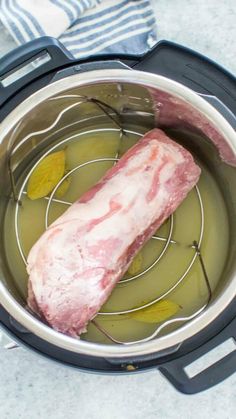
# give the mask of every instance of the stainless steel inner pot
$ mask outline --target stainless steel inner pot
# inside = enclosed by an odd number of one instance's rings
[[[138,125],[142,134],[157,125],[165,129],[174,129],[177,137],[181,134],[185,145],[197,155],[208,167],[220,186],[227,208],[230,231],[230,245],[224,270],[208,306],[187,322],[179,322],[179,327],[149,341],[130,345],[103,345],[74,339],[56,332],[29,313],[25,308],[25,302],[16,285],[16,281],[11,272],[11,266],[5,254],[3,233],[1,239],[1,269],[0,302],[11,315],[24,327],[46,341],[65,349],[78,353],[109,358],[144,355],[154,353],[167,353],[175,350],[187,339],[199,332],[216,319],[235,297],[236,293],[235,253],[236,215],[236,169],[231,165],[225,164],[219,156],[219,151],[213,142],[223,145],[220,152],[227,161],[236,163],[236,134],[232,127],[216,109],[200,96],[182,85],[163,77],[142,72],[119,69],[121,70],[97,70],[71,76],[55,82],[36,92],[18,106],[6,117],[1,126],[0,139],[0,152],[1,224],[3,226],[6,208],[11,194],[12,201],[12,186],[16,185],[15,196],[19,193],[17,181],[34,159],[66,135],[96,126],[103,130],[116,125],[116,111],[120,114],[120,120],[123,128],[129,130]],[[95,106],[91,98],[108,105],[111,118],[106,116],[99,106]],[[35,228],[32,224],[28,228]],[[90,99],[84,102],[84,98]],[[9,164],[11,169],[9,176]]]

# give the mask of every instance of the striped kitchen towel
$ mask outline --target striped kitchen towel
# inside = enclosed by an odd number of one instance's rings
[[[80,58],[105,53],[114,53],[143,54],[156,43],[156,22],[150,0],[32,0],[0,0],[0,18],[3,24],[14,38],[17,44],[23,44],[38,37],[46,35],[57,37],[76,58]]]

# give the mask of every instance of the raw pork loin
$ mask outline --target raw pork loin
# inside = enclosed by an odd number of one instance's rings
[[[96,314],[108,298],[117,282],[122,278],[133,258],[144,244],[179,205],[199,179],[200,171],[189,152],[166,136],[160,129],[154,129],[148,133],[121,158],[92,189],[87,192],[47,229],[30,251],[28,259],[29,286],[28,303],[32,310],[39,314],[56,330],[75,337],[86,331],[87,324]]]

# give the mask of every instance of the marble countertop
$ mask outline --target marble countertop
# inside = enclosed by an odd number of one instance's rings
[[[156,369],[151,372],[138,374],[131,376],[106,376],[85,374],[49,361],[21,348],[9,350],[4,348],[7,338],[3,335],[0,344],[0,419],[36,419],[40,418],[55,419],[152,419],[234,419],[236,409],[236,375],[231,376],[228,380],[209,390],[194,396],[188,396],[178,393]],[[236,74],[236,48],[235,44],[236,34],[236,5],[235,0],[173,0],[152,0],[156,13],[160,39],[169,39],[187,46],[209,56],[232,72]],[[14,42],[0,24],[0,56],[16,46]]]

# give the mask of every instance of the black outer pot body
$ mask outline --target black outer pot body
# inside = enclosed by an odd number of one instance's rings
[[[170,42],[164,41],[159,42],[147,55],[138,57],[130,56],[106,56],[92,57],[87,60],[75,60],[65,48],[53,38],[43,37],[21,47],[10,53],[0,61],[0,81],[6,79],[7,76],[46,53],[50,56],[49,61],[38,67],[34,67],[31,72],[5,87],[0,82],[0,120],[4,119],[6,115],[28,96],[42,87],[58,79],[84,71],[101,68],[128,67],[165,76],[183,84],[201,94],[210,95],[208,99],[236,129],[236,79],[228,72],[210,60],[190,50]],[[182,344],[177,351],[167,355],[159,353],[130,359],[92,357],[66,351],[47,342],[26,330],[11,317],[4,308],[0,306],[0,324],[14,340],[49,358],[85,371],[104,373],[117,373],[121,374],[154,368],[158,368],[179,391],[186,393],[196,393],[211,387],[236,372],[236,349],[226,356],[194,377],[190,378],[185,371],[185,367],[230,338],[236,339],[236,300],[234,300],[222,314],[209,326]]]

